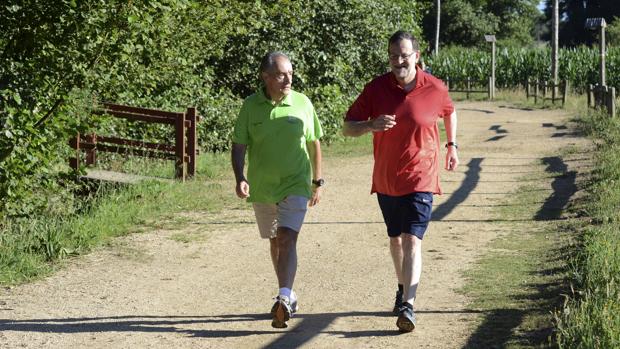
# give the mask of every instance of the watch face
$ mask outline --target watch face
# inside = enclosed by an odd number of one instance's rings
[[[324,180],[322,179],[317,179],[319,180],[315,180],[311,181],[314,182],[312,183],[319,187],[324,185]]]

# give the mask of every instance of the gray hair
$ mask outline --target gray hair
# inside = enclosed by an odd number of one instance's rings
[[[288,60],[290,61],[289,57],[284,52],[278,51],[271,51],[264,55],[261,60],[260,67],[260,73],[267,72],[270,70],[274,67],[276,63],[275,62],[276,58],[280,57],[284,57]]]
[[[410,40],[412,44],[412,47],[415,52],[419,51],[419,44],[417,40],[412,34],[408,32],[403,30],[400,30],[396,32],[389,38],[388,44],[388,48],[393,44],[397,44],[401,42],[399,41],[406,40]]]

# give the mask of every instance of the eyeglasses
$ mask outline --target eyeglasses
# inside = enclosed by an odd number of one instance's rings
[[[398,61],[401,59],[404,61],[406,61],[416,53],[414,52],[413,52],[409,54],[400,54],[402,55],[394,54],[389,54],[389,59],[393,61]]]

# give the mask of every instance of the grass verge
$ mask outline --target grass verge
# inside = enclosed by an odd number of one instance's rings
[[[171,220],[176,213],[189,211],[216,212],[225,207],[233,207],[244,204],[231,195],[233,188],[224,187],[221,180],[228,174],[229,159],[227,154],[204,154],[200,158],[196,179],[183,183],[177,182],[147,181],[131,186],[105,185],[99,187],[92,197],[84,200],[89,203],[73,216],[34,217],[24,220],[12,220],[0,234],[0,284],[11,285],[35,279],[47,275],[62,263],[66,257],[87,253],[96,247],[106,243],[113,237],[140,231],[147,227],[158,227],[163,222]]]
[[[620,233],[620,213],[618,209],[620,202],[620,119],[594,113],[591,117],[581,117],[580,122],[582,127],[594,140],[598,147],[595,157],[595,165],[591,182],[588,188],[588,198],[581,203],[581,209],[590,220],[572,223],[571,229],[579,233],[579,247],[571,257],[570,270],[572,290],[562,310],[556,314],[558,330],[557,342],[560,348],[620,348]]]
[[[595,161],[591,177],[581,183],[585,188],[583,196],[573,201],[565,214],[579,218],[562,221],[549,221],[511,226],[508,234],[492,242],[488,251],[468,274],[468,281],[463,291],[474,300],[470,306],[486,314],[467,344],[466,348],[509,348],[542,347],[577,348],[620,348],[620,257],[620,212],[620,120],[610,118],[599,112],[585,112],[586,96],[574,96],[567,101],[566,109],[578,116],[574,119],[585,133],[592,138],[597,147],[593,153],[588,154]],[[521,108],[542,108],[517,91],[503,91],[498,98]],[[517,218],[535,217],[539,214],[530,210],[535,206],[519,205],[520,209],[502,212],[503,216]],[[538,190],[539,198],[532,198],[533,191],[522,188],[516,192],[528,192],[526,196],[519,194],[510,201],[514,204],[545,200],[544,193]],[[558,172],[544,175],[559,178]],[[542,168],[538,178],[543,178]],[[549,104],[543,108],[555,108]]]
[[[553,311],[561,305],[563,299],[561,295],[566,292],[566,277],[567,263],[564,257],[575,243],[567,229],[563,228],[564,222],[540,217],[539,205],[533,202],[544,202],[549,199],[547,191],[535,190],[541,186],[522,186],[515,191],[515,195],[500,210],[501,216],[509,220],[533,220],[529,222],[515,223],[501,228],[508,232],[487,245],[487,251],[466,274],[466,284],[461,291],[472,299],[470,307],[484,314],[483,320],[469,339],[466,348],[520,348],[545,347],[553,343],[554,324]],[[562,174],[546,174],[541,164],[538,174],[544,176],[542,180],[557,180]]]

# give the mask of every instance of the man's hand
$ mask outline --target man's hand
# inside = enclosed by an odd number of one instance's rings
[[[236,193],[239,198],[245,198],[249,197],[249,186],[248,182],[244,179],[237,183],[236,188]]]
[[[372,132],[379,132],[386,131],[390,129],[396,125],[395,115],[381,115],[376,118],[371,120],[368,125]]]
[[[459,161],[456,148],[452,146],[449,146],[447,151],[446,158],[445,169],[449,171],[453,171],[457,169],[459,162]]]
[[[322,191],[322,187],[318,187],[313,185],[312,191],[312,195],[308,203],[309,206],[314,206],[320,202],[321,195]]]

